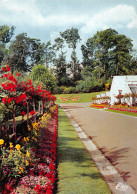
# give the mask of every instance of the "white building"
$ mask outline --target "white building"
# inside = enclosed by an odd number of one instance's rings
[[[110,92],[111,101],[111,105],[113,105],[116,101],[117,103],[119,99],[116,98],[116,96],[120,94],[123,95],[128,94],[137,93],[137,75],[133,75],[133,76],[128,75],[126,76],[114,76],[113,79]],[[125,98],[121,99],[121,102],[125,102],[130,105],[132,104],[133,100],[133,98],[131,97],[126,97],[128,98],[123,97]],[[137,99],[135,98],[134,98],[135,102]]]

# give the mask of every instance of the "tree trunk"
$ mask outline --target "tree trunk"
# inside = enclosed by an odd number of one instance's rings
[[[29,103],[27,101],[27,127],[29,124]]]
[[[15,140],[16,138],[16,127],[15,116],[15,112],[17,111],[13,110],[13,135],[15,132]]]
[[[41,112],[41,101],[39,101],[39,116]]]
[[[42,104],[42,115],[43,115],[44,103],[43,101]]]
[[[35,108],[35,102],[33,102],[33,111],[36,112]],[[36,122],[36,113],[34,115],[34,122]]]

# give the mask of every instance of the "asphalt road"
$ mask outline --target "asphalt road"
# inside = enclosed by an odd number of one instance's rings
[[[103,110],[90,108],[85,106],[89,105],[91,103],[79,103],[71,104],[60,104],[63,108],[67,110],[72,117],[92,140],[116,168],[119,172],[125,181],[137,192],[137,118],[120,114],[108,112]]]

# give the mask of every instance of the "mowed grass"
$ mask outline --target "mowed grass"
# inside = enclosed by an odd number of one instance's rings
[[[137,117],[137,113],[129,112],[120,111],[116,110],[108,109],[102,109],[105,111],[111,112],[118,113],[131,116]],[[102,108],[92,107],[90,108],[100,109]]]
[[[91,102],[92,101],[92,97],[97,97],[95,96],[102,93],[106,93],[103,91],[101,92],[97,92],[87,93],[73,94],[55,94],[55,95],[57,98],[56,103],[74,103],[87,102]],[[69,100],[71,101],[67,100],[68,101],[63,101],[59,98],[62,97],[66,97],[64,98],[72,97],[70,98],[74,97],[78,97],[76,96],[80,96],[80,97],[79,101],[75,101]]]
[[[60,194],[109,194],[111,193],[107,185],[103,179],[102,178],[99,171],[96,167],[85,147],[84,145],[78,137],[76,132],[63,110],[60,107],[59,112],[58,134],[58,182],[57,193]]]

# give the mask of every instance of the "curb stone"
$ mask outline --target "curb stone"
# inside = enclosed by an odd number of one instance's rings
[[[115,168],[115,167],[111,165],[111,164],[97,147],[93,142],[83,131],[76,122],[72,119],[70,115],[67,111],[63,109],[66,113],[67,116],[70,120],[78,135],[80,139],[81,139],[85,146],[99,170],[104,179],[108,185],[110,189],[113,194],[135,194],[135,192],[130,185],[127,184],[122,178],[119,173]]]

